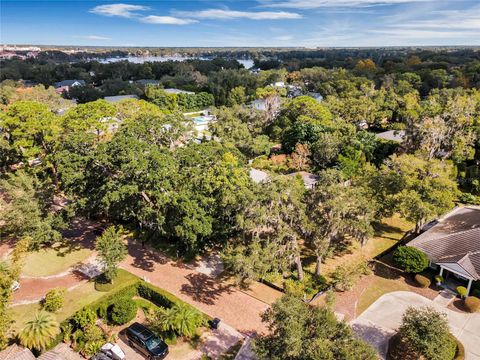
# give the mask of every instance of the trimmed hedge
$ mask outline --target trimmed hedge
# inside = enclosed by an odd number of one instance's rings
[[[474,296],[470,296],[466,298],[464,304],[467,311],[471,313],[478,312],[480,312],[480,299]]]
[[[417,284],[423,288],[426,288],[430,286],[431,284],[431,282],[429,278],[425,276],[420,274],[416,274],[414,279]]]

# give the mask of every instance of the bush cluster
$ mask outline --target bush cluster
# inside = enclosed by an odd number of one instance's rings
[[[466,288],[462,286],[458,286],[456,289],[458,294],[461,298],[465,298],[467,295],[467,290]]]
[[[466,299],[464,305],[468,312],[472,313],[476,312],[480,312],[480,298],[473,296],[471,296]]]
[[[127,323],[135,318],[137,311],[137,307],[136,303],[132,300],[127,298],[120,298],[113,304],[111,314],[111,319],[114,323],[118,325],[122,325]]]
[[[62,288],[51,289],[46,295],[43,304],[43,308],[47,311],[51,312],[55,312],[61,309],[63,305],[66,291],[66,289]]]
[[[431,282],[429,278],[425,276],[420,274],[416,274],[415,277],[415,282],[420,286],[423,288],[426,288],[430,286],[431,284]]]
[[[425,253],[413,247],[409,246],[400,246],[394,251],[393,255],[393,259],[396,265],[398,266],[403,270],[410,273],[419,273],[427,268],[429,264],[429,260]]]

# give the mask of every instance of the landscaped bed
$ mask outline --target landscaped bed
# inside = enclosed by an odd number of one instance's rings
[[[86,282],[88,283],[83,283],[71,290],[66,292],[63,307],[57,312],[53,314],[59,323],[72,316],[75,312],[88,305],[100,299],[104,296],[108,296],[108,293],[102,292],[95,290],[94,282]],[[13,328],[14,331],[18,331],[23,327],[25,322],[33,318],[34,314],[41,309],[41,305],[38,302],[33,304],[21,305],[11,307],[11,313],[12,317],[15,321]],[[140,279],[129,272],[119,269],[119,278],[123,278],[123,282],[118,282],[112,291],[117,291],[138,281]]]

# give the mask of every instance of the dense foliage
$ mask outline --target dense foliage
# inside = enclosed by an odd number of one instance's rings
[[[422,271],[428,267],[429,263],[428,256],[420,250],[414,247],[408,246],[400,246],[394,251],[393,255],[393,259],[396,264],[405,271],[411,273],[418,273]]]
[[[267,324],[270,331],[268,335],[261,336],[255,341],[254,350],[259,359],[297,359],[307,360],[320,359],[376,359],[377,355],[374,349],[361,340],[355,337],[352,330],[346,323],[338,321],[332,311],[326,308],[317,307],[308,305],[296,296],[288,294],[276,301],[264,314],[263,319]]]
[[[456,342],[450,332],[446,315],[428,307],[419,309],[411,307],[406,310],[403,316],[402,323],[398,331],[399,336],[401,341],[405,347],[403,358],[409,358],[410,356],[423,357],[429,360],[449,360],[455,357],[457,346]]]
[[[66,290],[65,288],[57,288],[50,290],[45,296],[45,298],[43,304],[43,308],[47,311],[52,312],[56,312],[62,308],[64,301]]]
[[[480,103],[479,52],[472,50],[365,49],[305,50],[247,49],[229,52],[217,49],[215,53],[226,58],[137,64],[126,62],[111,64],[85,60],[89,54],[67,55],[59,51],[41,53],[38,59],[0,61],[0,229],[2,235],[34,250],[63,241],[62,233],[73,216],[84,216],[115,225],[97,239],[97,248],[104,264],[106,280],[111,281],[127,251],[116,226],[126,227],[136,239],[171,250],[174,255],[195,255],[211,249],[220,249],[226,266],[241,283],[276,276],[289,288],[310,294],[327,286],[322,275],[322,262],[356,242],[363,246],[373,236],[375,223],[395,213],[415,224],[418,232],[424,224],[452,208],[457,200],[480,203]],[[9,327],[8,310],[12,281],[18,278],[20,265],[1,266],[0,346],[5,346]],[[358,275],[370,271],[363,262],[337,268],[329,278],[334,288],[341,291],[350,288]],[[406,272],[421,272],[428,264],[428,259],[411,248],[398,248],[394,258]],[[86,355],[97,347],[100,338],[87,345],[85,334],[98,332],[87,320],[72,324],[72,336]],[[175,321],[168,331],[190,335],[189,311],[168,312]],[[200,132],[192,119],[198,115],[181,113],[192,110],[209,111],[215,118]],[[87,85],[74,87],[60,95],[51,86],[64,79],[84,80]],[[249,71],[232,59],[251,55],[260,71]],[[303,257],[306,251],[316,259],[315,274],[304,270]],[[136,95],[142,100],[130,99],[112,103],[99,98],[110,95]],[[292,358],[315,358],[301,349]],[[399,131],[392,140],[380,131]],[[140,291],[162,302],[148,288]],[[341,347],[327,351],[355,351]],[[196,55],[208,50],[187,50]],[[322,316],[329,322],[330,315],[322,312]],[[306,311],[295,304],[301,314]]]

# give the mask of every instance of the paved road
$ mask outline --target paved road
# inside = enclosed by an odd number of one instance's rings
[[[402,316],[408,306],[422,307],[425,306],[431,306],[440,311],[446,313],[452,333],[463,343],[466,351],[466,360],[480,360],[480,313],[472,314],[466,314],[450,310],[416,293],[405,291],[399,291],[386,294],[377,299],[370,307],[351,323],[355,331],[364,339],[376,347],[383,359],[385,358],[389,337],[394,334],[401,323]]]
[[[232,285],[198,272],[192,267],[179,262],[175,262],[146,247],[144,248],[139,244],[131,242],[129,246],[129,254],[126,260],[121,263],[121,267],[161,288],[170,292],[212,317],[218,317],[227,324],[244,334],[262,333],[266,331],[266,327],[261,321],[261,314],[268,308],[267,304],[240,291]]]

